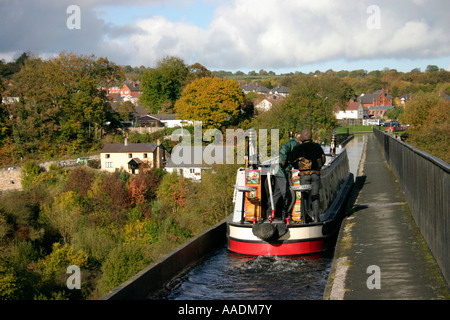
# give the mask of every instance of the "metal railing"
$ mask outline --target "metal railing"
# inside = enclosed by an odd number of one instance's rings
[[[379,144],[383,148],[385,158],[393,173],[399,182],[406,201],[418,228],[448,284],[450,279],[450,262],[449,258],[450,237],[449,233],[450,219],[449,209],[450,205],[450,181],[449,177],[450,169],[449,164],[398,139],[375,128],[373,132]]]

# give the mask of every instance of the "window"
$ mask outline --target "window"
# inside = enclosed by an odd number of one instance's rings
[[[143,158],[147,158],[148,157],[146,152],[145,154],[144,152],[143,157]]]
[[[190,173],[193,174],[195,173],[195,169],[190,169]]]
[[[113,163],[111,162],[106,162],[105,164],[106,168],[112,168],[113,167]]]
[[[107,159],[111,158],[110,157],[110,154],[106,154],[105,157]]]
[[[129,153],[128,156],[128,158],[132,158],[132,153]]]

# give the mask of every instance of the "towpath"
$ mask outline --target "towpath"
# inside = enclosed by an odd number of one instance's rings
[[[398,182],[390,170],[373,135],[369,133],[367,137],[356,179],[353,197],[354,204],[349,216],[343,221],[335,252],[335,256],[326,287],[324,299],[337,300],[389,300],[397,299],[406,300],[412,299],[416,300],[449,299],[448,289],[439,270],[415,224],[408,207],[404,199]]]

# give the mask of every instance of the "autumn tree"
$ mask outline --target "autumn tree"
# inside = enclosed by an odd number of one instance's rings
[[[76,192],[82,199],[86,196],[89,190],[94,179],[94,174],[83,167],[78,167],[69,172],[66,181],[66,191],[71,191]]]
[[[70,152],[75,153],[87,151],[94,140],[99,138],[96,134],[106,120],[112,117],[112,111],[106,99],[105,92],[98,89],[116,79],[120,79],[123,75],[122,68],[104,58],[96,59],[92,56],[83,56],[70,53],[62,53],[57,57],[47,60],[36,58],[28,58],[22,68],[12,76],[10,85],[4,95],[19,98],[19,102],[11,103],[7,108],[14,144],[13,154],[17,157],[21,156],[40,155],[51,157]]]
[[[182,93],[181,97],[176,103],[174,108],[176,112],[181,118],[185,119],[202,121],[204,128],[221,128],[235,122],[240,115],[241,107],[244,102],[244,95],[238,84],[232,80],[226,80],[219,78],[202,78],[194,81],[190,84],[186,86]]]
[[[441,99],[437,94],[433,93],[427,93],[419,92],[413,95],[413,99],[406,102],[405,106],[404,111],[400,119],[401,122],[405,124],[410,124],[414,126],[422,125],[426,122],[430,109],[436,105]]]
[[[164,175],[158,188],[156,191],[156,194],[159,200],[171,206],[174,213],[176,213],[179,209],[184,207],[188,193],[189,193],[191,181],[181,176],[178,176],[176,172]]]
[[[443,99],[433,93],[416,93],[411,100],[406,103],[404,112],[400,118],[400,122],[411,124],[413,127],[408,130],[406,136],[406,142],[449,163],[450,161],[450,154],[448,146],[450,142],[450,102]]]
[[[135,175],[130,178],[127,183],[131,201],[131,203],[137,205],[145,203],[143,202],[148,202],[154,199],[156,195],[156,191],[159,185],[161,178],[162,174],[156,169],[150,168],[152,169],[144,170],[139,175]]]

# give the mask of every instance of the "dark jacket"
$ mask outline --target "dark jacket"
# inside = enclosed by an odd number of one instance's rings
[[[295,158],[293,153],[295,148],[296,148],[300,145],[297,139],[295,138],[291,138],[291,139],[281,146],[279,152],[279,165],[280,163],[279,169],[276,173],[275,176],[290,178],[290,172],[292,168],[292,165],[293,161],[297,158]]]
[[[300,171],[300,175],[307,175],[315,173],[320,175],[320,169],[325,163],[325,155],[321,146],[317,143],[312,142],[311,140],[307,140],[295,148],[293,152],[294,162],[294,168],[299,169]]]

